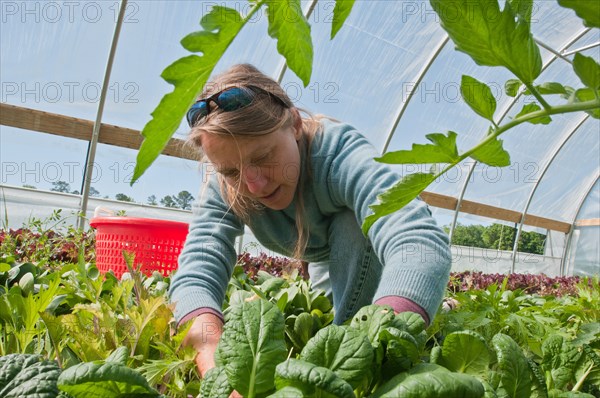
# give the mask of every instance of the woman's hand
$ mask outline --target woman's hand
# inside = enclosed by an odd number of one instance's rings
[[[194,321],[183,342],[183,346],[191,346],[196,350],[197,354],[195,360],[198,370],[202,378],[209,369],[215,367],[214,355],[222,333],[223,324],[220,318],[210,313],[206,313],[198,316]],[[243,398],[240,394],[235,391],[230,395],[230,398]]]

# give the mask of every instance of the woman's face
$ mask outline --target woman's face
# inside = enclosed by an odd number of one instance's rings
[[[239,136],[235,137],[220,135],[203,134],[201,138],[202,149],[217,171],[225,178],[226,183],[243,195],[253,198],[267,207],[274,210],[281,210],[287,208],[293,200],[298,182],[300,167],[300,156],[298,144],[302,131],[293,127],[288,127],[267,135],[247,137]]]

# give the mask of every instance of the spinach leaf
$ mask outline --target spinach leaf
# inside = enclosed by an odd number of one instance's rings
[[[458,331],[450,334],[445,338],[440,357],[436,363],[441,365],[454,372],[466,373],[474,375],[485,376],[492,358],[488,347],[483,337],[476,333],[471,331]]]
[[[335,325],[331,325],[326,328],[322,329],[311,339],[308,342],[300,354],[300,359],[331,370],[355,388],[362,382],[372,365],[374,353],[371,345],[365,333],[359,331],[351,328],[346,328]]]
[[[288,387],[294,387],[302,391],[305,395],[314,396],[328,396],[322,393],[330,393],[333,397],[348,398],[355,398],[352,386],[332,371],[326,368],[300,360],[294,359],[289,359],[276,367],[275,384],[278,390]]]
[[[275,305],[265,300],[260,299],[242,303],[243,305],[230,307],[225,318],[225,326],[217,350],[219,361],[218,365],[224,366],[229,382],[233,388],[245,397],[253,397],[257,394],[265,393],[273,389],[274,383],[273,379],[276,365],[285,360],[287,351],[284,336],[284,319],[282,314]]]
[[[523,354],[521,349],[513,339],[507,335],[498,332],[492,339],[492,344],[496,352],[500,379],[500,383],[498,387],[498,395],[513,398],[529,398],[531,394],[531,376],[527,360]]]
[[[38,355],[20,354],[11,354],[0,357],[0,397],[7,398],[35,397],[38,398],[53,398],[57,396],[59,392],[56,382],[60,373],[60,370],[56,362],[44,360]]]

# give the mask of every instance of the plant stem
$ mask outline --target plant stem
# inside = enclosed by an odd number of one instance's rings
[[[585,380],[593,368],[594,367],[594,363],[593,362],[582,376],[577,382],[571,391],[579,391]]]
[[[494,140],[499,136],[508,130],[521,124],[537,118],[556,114],[560,114],[591,110],[596,109],[600,109],[600,99],[590,101],[574,103],[556,106],[529,113],[520,117],[516,118],[494,130],[493,133],[487,136],[477,145],[460,155],[458,160],[454,163],[451,163],[434,176],[434,180],[441,176],[457,164],[468,157],[475,152]]]
[[[536,99],[540,102],[544,109],[548,110],[552,108],[544,99],[534,86],[530,83],[526,83],[524,82],[525,85]]]

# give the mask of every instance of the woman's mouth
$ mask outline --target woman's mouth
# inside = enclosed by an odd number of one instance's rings
[[[280,186],[274,190],[271,194],[266,196],[260,197],[261,200],[269,201],[274,199],[277,195],[280,190]]]

